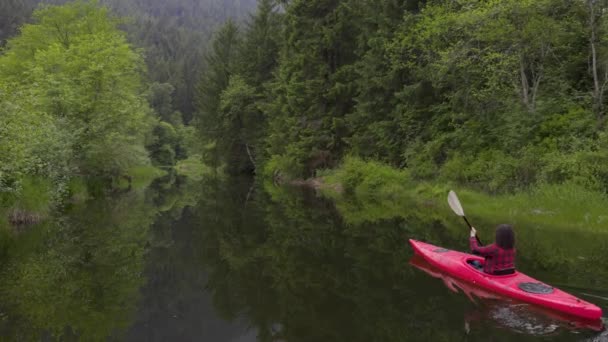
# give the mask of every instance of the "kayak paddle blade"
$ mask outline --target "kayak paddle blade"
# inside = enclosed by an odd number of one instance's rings
[[[451,209],[453,210],[456,215],[463,217],[465,216],[462,206],[455,192],[451,190],[450,191],[448,195],[448,203]]]

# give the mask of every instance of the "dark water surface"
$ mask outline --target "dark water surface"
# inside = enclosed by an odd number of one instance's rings
[[[0,340],[9,341],[439,341],[607,341],[608,335],[599,325],[574,322],[517,303],[479,299],[476,292],[458,290],[458,284],[440,276],[414,260],[406,239],[416,238],[449,248],[466,249],[466,228],[455,218],[453,224],[433,214],[434,209],[412,210],[399,218],[381,219],[363,204],[359,210],[345,210],[310,191],[253,186],[250,179],[212,180],[192,183],[169,177],[156,182],[148,189],[77,204],[44,224],[2,238],[0,286]],[[570,232],[542,232],[532,228],[518,235],[520,269],[532,276],[558,286],[608,310],[608,235]]]

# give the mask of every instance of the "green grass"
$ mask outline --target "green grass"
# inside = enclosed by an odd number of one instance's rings
[[[144,166],[140,166],[134,167],[128,170],[126,173],[132,177],[132,185],[133,189],[138,190],[143,189],[147,187],[151,184],[154,179],[167,175],[168,172],[150,165],[146,165]],[[124,188],[128,187],[128,181],[124,179],[119,179],[118,184],[119,188]]]
[[[194,180],[201,180],[204,176],[212,173],[212,169],[201,161],[201,155],[193,155],[187,159],[178,161],[177,165],[175,167],[176,172],[181,175],[188,177]]]
[[[400,170],[375,162],[368,162],[355,158],[347,158],[341,167],[327,174],[323,180],[329,184],[342,184],[345,190],[343,194],[330,190],[324,190],[322,194],[335,200],[346,221],[354,223],[407,216],[412,207],[431,213],[435,216],[450,218],[453,214],[447,203],[447,193],[451,189],[456,191],[468,216],[474,220],[485,222],[503,222],[533,228],[543,228],[597,232],[608,232],[608,197],[602,193],[586,189],[582,186],[572,183],[553,185],[541,185],[515,194],[491,195],[478,191],[447,184],[413,182],[406,170]]]
[[[15,206],[24,210],[44,214],[48,214],[50,210],[50,205],[52,201],[52,194],[53,186],[50,180],[37,177],[25,177],[22,182],[22,187],[19,198],[16,201]]]
[[[49,215],[53,202],[53,185],[50,180],[39,177],[33,177],[25,177],[21,180],[20,191],[17,193],[5,194],[0,194],[2,206],[0,210],[0,215],[9,220],[15,222],[37,222],[43,219]]]
[[[581,230],[600,232],[608,232],[608,199],[604,194],[586,189],[579,185],[568,183],[556,185],[542,185],[527,191],[509,195],[492,196],[478,192],[464,189],[460,190],[456,189],[466,212],[470,213],[472,217],[492,218],[496,221],[501,221],[525,225],[529,227],[550,227],[554,229]]]
[[[399,170],[375,161],[366,161],[353,157],[346,157],[340,168],[332,172],[326,172],[323,179],[327,184],[332,185],[340,184],[346,194],[353,194],[360,198],[364,198],[368,200],[376,200],[381,201],[386,199],[395,200],[402,198],[407,191],[412,185],[411,178],[407,170]]]
[[[324,182],[330,186],[321,189],[324,196],[334,199],[339,210],[347,223],[354,224],[365,222],[374,222],[387,218],[396,217],[404,214],[404,205],[411,202],[411,196],[414,185],[407,170],[399,170],[375,161],[366,161],[353,157],[347,157],[338,169],[324,172],[322,177]],[[342,192],[335,191],[343,188]]]

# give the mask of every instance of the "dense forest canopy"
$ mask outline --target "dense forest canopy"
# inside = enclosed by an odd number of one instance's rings
[[[0,125],[4,130],[1,157],[3,166],[2,188],[18,187],[19,179],[24,175],[45,175],[53,179],[61,179],[74,172],[92,175],[117,174],[134,165],[145,164],[148,157],[143,147],[145,136],[153,119],[145,99],[141,95],[144,90],[142,79],[143,61],[127,42],[125,35],[116,28],[116,22],[110,18],[108,12],[89,3],[76,3],[63,7],[47,7],[36,12],[36,24],[24,25],[21,35],[9,41],[9,49],[0,57],[0,101],[4,112],[0,119]]]
[[[239,20],[246,17],[255,7],[256,0],[169,0],[99,0],[100,4],[105,5],[112,9],[114,14],[125,18],[121,27],[127,31],[132,44],[143,49],[149,72],[148,79],[153,82],[170,84],[173,106],[185,116],[186,121],[190,120],[193,111],[192,100],[195,85],[202,70],[203,55],[214,31],[229,18]],[[39,4],[64,4],[68,0],[8,0],[0,2],[0,43],[18,33],[18,28],[23,24],[31,21],[32,12]]]
[[[608,0],[0,0],[0,234],[18,231],[8,229],[56,209],[77,208],[76,217],[54,227],[40,227],[38,243],[22,235],[32,254],[7,249],[8,239],[0,239],[0,257],[18,256],[1,270],[8,277],[0,285],[9,306],[42,331],[60,336],[71,323],[85,336],[102,338],[131,317],[142,282],[143,257],[150,245],[172,245],[173,227],[149,227],[161,211],[170,212],[169,223],[200,198],[198,223],[184,228],[209,246],[193,246],[211,272],[209,286],[225,317],[238,317],[245,309],[257,316],[262,336],[272,337],[274,322],[291,319],[291,313],[256,313],[259,302],[249,303],[244,291],[257,290],[253,298],[288,298],[284,307],[307,306],[293,296],[294,283],[318,299],[328,293],[344,300],[344,288],[352,289],[352,269],[361,271],[361,290],[376,281],[384,290],[391,275],[404,273],[403,236],[422,237],[460,239],[461,226],[435,229],[443,219],[435,202],[423,202],[456,184],[477,195],[466,206],[495,221],[528,220],[522,247],[544,270],[560,268],[580,283],[579,272],[591,274],[600,287],[603,274],[589,272],[603,257],[604,243],[593,234],[579,240],[577,259],[553,253],[555,245],[568,243],[571,234],[538,227],[579,227],[603,231],[608,175],[607,93],[608,77]],[[295,184],[321,184],[336,191],[333,204],[318,199],[315,191],[300,197],[287,195],[292,189],[257,183],[250,176]],[[184,164],[199,171],[199,188],[184,180],[189,195],[169,194]],[[359,321],[368,322],[371,311],[388,307],[358,305],[372,297],[351,291]],[[136,184],[138,176],[165,177],[147,197]],[[296,324],[281,331],[291,337],[310,327]],[[112,311],[86,310],[96,297]],[[394,327],[401,339],[402,316],[394,315]],[[377,330],[362,325],[362,335],[377,336]],[[555,211],[535,206],[541,200],[554,205]],[[391,272],[374,267],[383,257]],[[80,284],[100,277],[101,287]],[[16,316],[6,316],[0,327],[10,326]],[[310,319],[316,311],[307,310],[300,316]],[[326,273],[318,272],[318,264],[329,265]],[[271,204],[258,209],[248,201]],[[568,222],[564,207],[574,213]],[[386,320],[371,321],[381,328]],[[77,322],[80,316],[95,318]]]
[[[267,174],[284,177],[311,177],[315,170],[335,166],[347,154],[379,160],[398,167],[407,167],[417,179],[441,178],[477,186],[489,191],[507,191],[542,182],[560,182],[573,180],[594,189],[607,190],[608,182],[605,124],[608,53],[606,3],[602,1],[536,0],[467,1],[323,0],[293,0],[284,4],[284,10],[259,11],[251,26],[239,33],[231,33],[230,24],[217,34],[208,69],[214,75],[199,90],[199,126],[203,138],[216,143],[207,155],[217,156],[233,170],[263,169]],[[267,48],[254,51],[245,47],[261,46],[268,43]],[[258,73],[254,80],[247,76]]]
[[[224,166],[229,173],[253,173],[281,179],[314,177],[317,170],[338,166],[346,155],[377,160],[406,170],[416,179],[436,179],[459,182],[493,192],[521,189],[534,184],[573,181],[591,189],[606,191],[608,184],[605,86],[608,81],[607,5],[604,1],[528,0],[477,1],[361,0],[222,1],[210,0],[141,1],[105,0],[97,2],[76,1],[61,7],[45,7],[29,18],[38,1],[2,1],[1,38],[6,46],[0,58],[3,135],[3,189],[17,189],[21,178],[31,174],[56,174],[60,179],[79,174],[120,174],[150,158],[153,165],[168,166],[191,155],[201,155],[209,166]],[[45,27],[64,27],[79,39],[67,41],[61,34],[44,36]],[[96,64],[82,60],[87,50]]]
[[[112,185],[123,176],[131,182],[133,169],[151,164],[163,167],[172,166],[180,159],[197,154],[195,132],[184,124],[192,119],[194,92],[204,66],[204,53],[214,31],[222,23],[230,18],[243,19],[255,5],[255,1],[193,1],[189,0],[149,1],[101,0],[97,1],[33,0],[15,1],[0,2],[0,142],[0,192],[0,202],[11,208],[27,188],[27,184],[54,199],[60,199],[68,194],[67,186],[71,179],[79,177],[98,177],[111,180]],[[47,186],[41,186],[31,177],[46,177]]]

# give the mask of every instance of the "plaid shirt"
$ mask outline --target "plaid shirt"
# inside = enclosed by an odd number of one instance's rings
[[[480,247],[475,237],[470,237],[470,245],[471,251],[485,257],[484,270],[485,273],[492,274],[497,271],[515,268],[515,260],[516,250],[515,248],[507,250],[501,248],[495,244]]]

